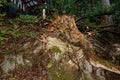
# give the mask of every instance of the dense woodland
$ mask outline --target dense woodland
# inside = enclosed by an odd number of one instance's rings
[[[0,0],[0,80],[120,80],[120,0]]]

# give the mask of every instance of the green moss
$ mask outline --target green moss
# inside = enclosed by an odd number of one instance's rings
[[[51,49],[52,53],[61,53],[61,51],[58,46],[53,46]]]
[[[51,68],[53,64],[52,60],[47,64],[47,68]]]
[[[16,80],[16,78],[9,78],[9,80]]]
[[[96,56],[95,57],[96,61],[99,61],[101,63],[107,64],[106,61]]]
[[[63,73],[62,71],[58,70],[57,70],[52,67],[53,68],[49,69],[49,77],[53,80],[74,80],[70,77],[72,76],[69,76]]]
[[[110,68],[115,67],[115,65],[103,59],[96,56],[95,55],[95,60],[98,61],[100,62],[98,63],[104,64],[102,65],[106,66]]]

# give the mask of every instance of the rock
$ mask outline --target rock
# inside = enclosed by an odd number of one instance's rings
[[[23,56],[21,55],[16,55],[16,56],[11,54],[10,55],[6,55],[3,57],[5,57],[4,61],[0,64],[1,70],[2,68],[3,73],[9,73],[7,72],[12,71],[16,68],[14,67],[18,67],[20,65],[24,65],[23,58]]]

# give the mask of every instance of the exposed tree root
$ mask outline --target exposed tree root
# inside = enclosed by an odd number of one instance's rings
[[[119,74],[120,74],[120,66],[117,66],[111,63],[96,56],[92,46],[90,42],[84,37],[86,36],[82,34],[78,29],[75,23],[74,17],[73,16],[69,16],[63,15],[64,16],[59,16],[52,21],[53,23],[52,22],[51,26],[57,28],[56,30],[59,32],[63,33],[63,34],[68,42],[73,45],[81,48],[82,49],[83,49],[84,54],[83,54],[88,62],[95,67],[99,67],[101,68],[109,71],[112,72]]]

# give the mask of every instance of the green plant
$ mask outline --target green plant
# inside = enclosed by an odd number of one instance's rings
[[[28,14],[36,15],[37,16],[42,15],[42,11],[44,7],[45,9],[45,4],[40,4],[42,5],[38,5],[34,7],[28,11]]]
[[[58,46],[53,46],[51,49],[52,52],[55,53],[61,53],[61,51]]]
[[[0,15],[0,21],[1,21],[5,20],[3,18],[5,17],[6,13],[5,12],[1,14]]]
[[[9,78],[9,80],[16,80],[16,78]]]
[[[31,38],[35,38],[37,35],[37,33],[30,31],[31,32],[27,32],[27,35],[31,37]]]
[[[52,0],[48,2],[47,3],[46,5],[49,11],[58,12],[60,14],[66,13],[67,14],[74,14],[75,12],[75,0]]]
[[[9,25],[13,25],[14,23],[14,21],[10,19],[8,19],[7,22]]]
[[[53,64],[52,60],[47,64],[47,68],[51,68]]]
[[[29,23],[33,23],[37,21],[37,17],[32,15],[21,15],[14,20],[18,22]]]
[[[8,30],[7,30],[0,30],[0,41],[9,39],[4,36],[10,33],[9,32]]]
[[[99,34],[95,34],[94,37],[95,38],[97,39],[102,38],[102,35],[98,33]]]
[[[13,3],[12,2],[8,2],[8,0],[0,0],[0,7],[3,7],[4,5],[7,6],[11,6],[15,8],[17,8],[17,6]],[[17,1],[18,3],[18,0]]]
[[[17,38],[18,37],[22,34],[19,30],[13,29],[10,31],[10,35],[11,34],[13,38]]]
[[[9,38],[5,36],[7,35],[11,36],[10,35],[14,38],[15,38],[19,37],[22,33],[22,32],[16,29],[13,29],[9,28],[11,29],[7,28],[9,29],[0,30],[0,41],[4,40],[8,40]]]
[[[7,2],[7,0],[0,0],[0,7],[4,5],[2,4],[6,4]]]

